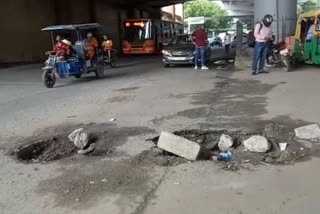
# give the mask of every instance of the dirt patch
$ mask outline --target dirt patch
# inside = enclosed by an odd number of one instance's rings
[[[155,147],[150,150],[145,151],[138,155],[134,158],[134,162],[138,165],[143,164],[155,164],[159,166],[166,166],[164,167],[171,166],[175,166],[184,163],[188,162],[186,159],[179,157],[176,156],[160,149],[156,147]]]
[[[76,154],[77,150],[76,146],[71,142],[67,139],[55,138],[51,138],[53,139],[49,139],[36,142],[18,149],[14,152],[19,160],[24,161],[41,162],[52,161],[72,156],[72,155]]]
[[[81,124],[79,125],[73,125],[57,127],[54,127],[39,131],[29,138],[21,140],[18,146],[11,149],[9,153],[15,156],[21,161],[25,161],[29,163],[36,162],[42,162],[53,161],[73,156],[73,155],[77,154],[77,149],[73,143],[69,141],[68,136],[72,131],[83,127],[89,134],[89,145],[95,142],[95,150],[88,156],[103,156],[108,155],[114,151],[116,147],[120,146],[126,142],[128,138],[141,135],[153,133],[153,130],[146,127],[118,127],[114,124]]]
[[[131,159],[119,161],[105,161],[95,158],[82,163],[78,163],[69,169],[62,169],[61,174],[41,182],[36,190],[37,193],[46,195],[49,193],[53,193],[56,206],[65,206],[82,211],[96,205],[96,202],[109,195],[119,194],[121,196],[114,202],[116,203],[129,205],[127,204],[137,203],[137,196],[143,196],[152,185],[152,180],[156,180],[156,178],[150,178],[153,173],[152,165],[147,166],[142,164],[138,165]]]

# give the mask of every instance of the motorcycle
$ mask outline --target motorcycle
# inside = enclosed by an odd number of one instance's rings
[[[275,45],[274,44],[273,42],[269,42],[266,61],[265,67],[270,68],[283,68],[281,69],[287,72],[291,71],[290,70],[290,55],[289,51],[286,47],[286,44],[283,42],[281,42]]]
[[[110,60],[107,53],[104,53],[103,60],[105,64],[110,66],[111,67],[116,67],[118,56],[117,58],[117,53],[115,49],[112,49],[111,52]]]

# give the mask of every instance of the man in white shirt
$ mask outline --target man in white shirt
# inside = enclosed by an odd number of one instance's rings
[[[226,32],[226,35],[224,39],[225,49],[227,56],[229,56],[231,43],[231,35]]]

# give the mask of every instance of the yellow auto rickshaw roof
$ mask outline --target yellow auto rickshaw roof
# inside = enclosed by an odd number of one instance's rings
[[[313,9],[315,10],[311,10],[307,12],[300,14],[300,16],[299,16],[296,28],[295,39],[300,40],[301,28],[301,24],[300,24],[304,18],[315,17],[315,18],[319,16],[320,14],[320,9]]]
[[[313,9],[315,10],[311,10],[307,12],[300,14],[299,19],[300,20],[304,18],[313,17],[318,17],[316,16],[320,15],[320,9]]]

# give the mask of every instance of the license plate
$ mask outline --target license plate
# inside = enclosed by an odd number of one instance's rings
[[[184,61],[190,59],[187,57],[172,57],[171,60],[180,61]]]

